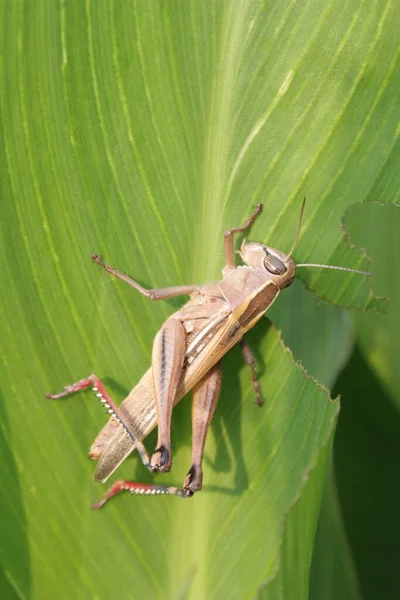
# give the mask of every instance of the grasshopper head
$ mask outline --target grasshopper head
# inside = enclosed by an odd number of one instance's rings
[[[295,272],[295,264],[290,256],[279,250],[264,245],[264,244],[252,242],[248,243],[244,240],[239,254],[245,264],[264,274],[267,277],[272,280],[279,289],[283,289],[291,284],[294,278]]]
[[[300,230],[305,203],[305,197],[301,208],[300,217],[298,223],[295,241],[292,248],[288,254],[273,248],[264,245],[260,243],[248,243],[244,240],[239,253],[244,263],[265,275],[269,279],[280,289],[287,287],[292,283],[295,275],[296,268],[303,267],[313,267],[330,269],[350,272],[370,276],[374,275],[368,272],[346,267],[313,263],[295,264],[291,257],[298,243]]]

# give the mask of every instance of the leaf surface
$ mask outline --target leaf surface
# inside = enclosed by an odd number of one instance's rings
[[[89,393],[55,405],[42,396],[95,371],[119,402],[149,366],[152,338],[165,318],[180,305],[175,301],[152,304],[90,264],[94,251],[148,287],[218,280],[223,262],[223,230],[242,223],[255,203],[264,202],[265,209],[250,236],[286,251],[292,246],[302,197],[309,199],[295,260],[369,268],[362,252],[349,248],[341,228],[341,216],[350,204],[379,197],[399,179],[396,167],[400,81],[398,35],[400,12],[397,5],[329,2],[267,3],[262,2],[186,3],[133,2],[122,7],[119,2],[35,2],[1,3],[1,84],[0,88],[1,158],[0,254],[1,266],[0,313],[2,337],[1,388],[2,547],[0,588],[21,598],[70,597],[86,598],[135,597],[250,597],[277,572],[284,517],[304,487],[304,476],[328,447],[337,409],[324,390],[303,375],[271,328],[260,342],[261,384],[269,401],[263,411],[254,406],[251,386],[236,349],[226,360],[223,392],[206,450],[205,490],[190,502],[121,497],[100,513],[89,512],[89,504],[102,493],[91,481],[92,467],[84,455],[104,419]],[[361,276],[303,268],[297,274],[321,296],[340,306],[382,307]],[[190,403],[184,402],[174,412],[174,468],[168,481],[179,484],[188,468],[190,452]],[[149,480],[135,458],[126,462],[117,475]],[[320,497],[324,465],[309,492],[316,506]],[[323,373],[327,379],[338,371],[339,360]],[[307,528],[307,547],[311,547],[314,524]]]

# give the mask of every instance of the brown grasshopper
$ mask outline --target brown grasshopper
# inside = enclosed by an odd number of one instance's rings
[[[282,289],[289,286],[294,278],[296,268],[308,266],[334,269],[370,275],[366,272],[339,266],[312,264],[295,264],[291,257],[297,245],[305,203],[304,198],[293,246],[288,254],[259,243],[243,241],[239,253],[244,265],[236,267],[234,261],[234,234],[248,230],[262,210],[262,205],[258,204],[243,226],[226,231],[224,237],[225,266],[222,271],[223,278],[220,282],[147,290],[126,275],[102,262],[99,256],[93,255],[92,259],[108,272],[132,286],[148,299],[157,300],[188,294],[191,298],[182,308],[169,317],[155,336],[152,354],[152,365],[118,409],[96,374],[67,387],[60,394],[48,394],[47,398],[56,399],[91,387],[112,417],[96,438],[90,450],[90,458],[99,460],[93,476],[96,481],[105,482],[136,446],[143,463],[151,472],[169,472],[172,464],[170,432],[172,411],[175,404],[192,389],[192,450],[191,465],[182,488],[139,483],[130,481],[118,481],[93,508],[100,508],[110,498],[122,490],[144,495],[171,494],[187,499],[202,488],[202,463],[206,437],[221,390],[221,358],[240,341],[245,360],[251,368],[252,380],[258,404],[263,404],[254,357],[243,336],[255,325],[271,306]],[[155,451],[150,458],[142,441],[157,424],[158,437]]]

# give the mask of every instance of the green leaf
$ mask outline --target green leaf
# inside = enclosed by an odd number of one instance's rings
[[[378,293],[388,295],[390,299],[389,313],[384,315],[372,312],[355,314],[355,322],[360,345],[337,383],[337,393],[341,393],[343,406],[335,441],[335,463],[339,494],[346,528],[357,568],[364,598],[394,598],[400,594],[400,581],[396,561],[400,551],[399,489],[397,474],[397,467],[400,457],[399,433],[400,425],[400,382],[397,362],[400,329],[399,312],[400,293],[398,280],[400,211],[398,206],[380,206],[376,203],[352,207],[345,216],[353,241],[359,245],[366,235]],[[390,197],[390,184],[387,191]]]
[[[89,394],[59,404],[50,403],[42,396],[95,371],[119,402],[149,366],[152,340],[163,319],[179,306],[177,302],[151,303],[108,277],[89,262],[95,251],[149,288],[218,279],[223,262],[223,230],[242,223],[257,201],[266,205],[250,236],[287,251],[293,244],[302,196],[308,197],[300,242],[293,257],[298,261],[369,267],[361,252],[349,249],[339,221],[349,205],[395,189],[399,177],[395,162],[398,135],[399,67],[398,32],[400,12],[395,4],[330,3],[198,2],[105,2],[38,2],[2,3],[0,114],[1,124],[1,268],[0,313],[2,338],[1,391],[2,546],[0,553],[2,595],[25,598],[122,596],[153,597],[249,597],[277,573],[284,516],[303,490],[305,473],[327,452],[337,406],[297,368],[272,329],[260,343],[261,381],[269,402],[262,412],[254,404],[248,372],[241,372],[238,350],[226,359],[223,393],[207,446],[204,491],[187,504],[175,499],[119,498],[98,514],[87,508],[103,492],[91,482],[92,467],[84,455],[104,420]],[[298,275],[321,296],[340,306],[380,307],[362,276],[303,268]],[[174,468],[168,481],[181,482],[190,462],[190,406],[185,401],[174,412]],[[123,464],[118,476],[149,480],[135,458]],[[307,497],[316,508],[325,467],[323,461]],[[339,361],[326,366],[317,355],[309,364],[319,364],[328,381],[337,372]],[[315,522],[310,520],[304,543],[310,556]],[[284,586],[296,587],[288,569]],[[305,560],[300,569],[304,582],[308,565]]]
[[[345,600],[357,600],[361,598],[355,564],[352,558],[351,549],[347,538],[335,482],[335,473],[331,462],[326,482],[320,516],[316,535],[310,581],[310,599],[315,600],[334,600],[338,598]],[[364,527],[364,531],[368,531],[368,527]]]
[[[40,437],[33,433],[14,442],[15,462],[23,464],[23,490],[15,496],[22,504],[30,535],[28,542],[34,575],[42,573],[40,562],[45,559],[47,577],[36,582],[35,593],[41,598],[47,589],[61,589],[67,598],[77,589],[84,593],[120,594],[129,585],[140,595],[175,597],[187,587],[193,590],[194,597],[220,597],[227,594],[235,577],[238,598],[244,596],[275,575],[283,517],[302,489],[304,472],[310,469],[321,445],[326,444],[337,410],[335,403],[330,403],[324,390],[317,390],[312,380],[305,380],[299,369],[293,369],[291,359],[272,329],[262,340],[260,350],[269,366],[261,381],[270,398],[264,411],[255,406],[253,390],[248,376],[236,379],[241,363],[240,352],[234,352],[230,362],[230,370],[208,442],[204,492],[189,502],[168,498],[157,499],[121,497],[99,513],[89,512],[89,502],[97,496],[84,460],[84,448],[80,446],[84,405],[79,402],[46,405],[37,392],[34,414],[41,420]],[[179,481],[189,465],[189,405],[177,406],[174,423],[175,457],[172,481]],[[10,563],[8,555],[3,557],[8,569],[21,587],[28,584],[19,562]],[[127,461],[120,470],[120,476],[131,477],[133,461]],[[5,482],[12,480],[12,463],[2,465]],[[134,478],[149,479],[135,460]],[[12,534],[14,523],[11,518],[5,525],[7,540]],[[239,578],[237,568],[244,560],[246,565]],[[19,504],[10,497],[5,509]],[[93,429],[92,424],[84,429],[85,435]],[[51,551],[54,543],[60,548],[57,552]],[[47,431],[53,424],[57,433]],[[238,398],[242,388],[243,405]],[[110,557],[103,549],[109,547]]]
[[[354,241],[360,244],[366,234],[369,241],[369,250],[372,260],[372,270],[376,273],[375,286],[381,295],[388,295],[390,303],[388,314],[356,314],[356,324],[362,352],[390,395],[397,408],[400,409],[400,375],[397,358],[400,351],[400,284],[397,275],[400,268],[400,209],[398,205],[381,207],[377,202],[362,206],[352,207],[345,216]]]
[[[400,416],[396,406],[358,348],[338,380],[336,390],[340,390],[342,407],[335,437],[334,461],[338,492],[344,524],[356,567],[363,598],[370,600],[378,597],[387,600],[400,596],[400,580],[397,561],[400,551],[400,516],[398,511],[400,492],[397,471],[400,458],[400,444],[399,440]]]
[[[276,576],[270,584],[263,587],[259,596],[260,600],[282,600],[300,598],[306,599],[310,597],[310,572],[313,553],[314,539],[320,508],[324,482],[323,475],[326,471],[333,435],[318,457],[311,471],[306,473],[307,481],[303,492],[289,512],[285,525],[282,547],[280,551],[280,558],[279,569]]]
[[[338,375],[349,358],[353,348],[355,336],[353,323],[349,312],[332,306],[328,303],[318,300],[314,295],[307,292],[301,282],[294,281],[291,287],[279,296],[279,301],[275,302],[268,314],[277,328],[281,329],[285,343],[292,351],[296,360],[299,360],[309,373],[328,388],[332,387]]]
[[[285,524],[282,547],[280,554],[280,567],[275,578],[270,585],[262,589],[261,598],[281,599],[314,597],[318,599],[340,597],[358,600],[356,577],[351,558],[351,551],[344,536],[339,507],[333,493],[331,478],[326,479],[323,491],[324,480],[331,443],[329,442],[317,458],[315,465],[310,473],[303,492],[289,512]],[[338,374],[346,363],[353,348],[354,329],[350,315],[345,310],[335,308],[307,293],[301,283],[295,282],[272,308],[269,314],[276,324],[283,329],[284,341],[292,350],[296,359],[300,360],[307,371],[328,387],[332,386]],[[319,511],[322,497],[321,516]]]

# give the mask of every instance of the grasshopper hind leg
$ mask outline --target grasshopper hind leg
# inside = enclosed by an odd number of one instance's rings
[[[191,466],[184,482],[184,489],[190,490],[193,493],[200,490],[202,486],[202,464],[206,439],[212,418],[220,395],[222,375],[221,365],[218,362],[193,389],[192,408],[192,451]]]
[[[180,321],[174,318],[169,318],[164,324],[154,339],[152,355],[152,362],[153,380],[156,402],[158,433],[157,446],[151,458],[151,471],[168,472],[172,466],[171,445],[171,423],[172,411],[179,384],[181,380],[186,344],[186,336],[184,328]]]
[[[66,386],[62,392],[57,394],[46,394],[47,398],[55,400],[61,399],[70,394],[85,390],[85,389],[92,388],[100,402],[104,405],[108,412],[115,421],[120,424],[135,445],[138,452],[144,465],[151,471],[153,470],[151,465],[149,456],[145,447],[141,440],[135,434],[129,426],[124,417],[114,403],[100,378],[93,374],[85,379],[83,379],[71,385]]]
[[[166,495],[173,495],[182,498],[189,498],[202,487],[202,463],[206,438],[220,393],[221,385],[221,370],[220,363],[216,364],[198,384],[194,387],[192,405],[192,449],[191,466],[185,480],[183,488],[179,488],[172,486],[161,486],[154,484],[144,484],[131,481],[118,481],[110,488],[99,502],[92,505],[92,509],[100,509],[111,498],[123,491],[128,491],[132,494],[149,496]]]
[[[92,504],[91,508],[95,510],[102,508],[109,499],[123,491],[128,491],[132,494],[144,496],[173,495],[183,498],[189,498],[194,494],[188,490],[178,488],[171,486],[160,486],[153,484],[143,484],[131,481],[120,480],[115,483],[105,494],[103,498],[98,502]]]

